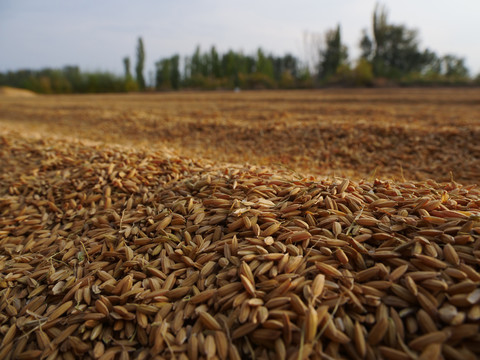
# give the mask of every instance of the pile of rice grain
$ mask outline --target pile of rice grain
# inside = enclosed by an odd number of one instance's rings
[[[417,359],[474,359],[480,357],[480,190],[475,186],[464,186],[454,183],[398,183],[387,181],[355,182],[344,179],[321,180],[260,168],[219,165],[136,150],[48,140],[29,140],[11,134],[0,139],[0,302],[0,359],[9,359],[340,359]]]

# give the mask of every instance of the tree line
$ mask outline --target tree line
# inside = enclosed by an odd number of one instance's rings
[[[179,54],[162,59],[155,63],[156,69],[155,84],[156,90],[177,90],[183,88],[205,89],[234,88],[250,89],[269,88],[307,88],[313,86],[311,76],[306,68],[301,66],[300,61],[290,53],[283,56],[275,56],[271,54],[267,54],[260,47],[254,55],[248,55],[230,50],[223,54],[219,54],[214,46],[203,53],[198,45],[193,54],[184,58],[181,65]]]
[[[471,77],[464,59],[453,54],[439,55],[428,49],[420,49],[418,32],[403,25],[389,23],[386,7],[377,5],[373,13],[371,30],[363,30],[359,46],[362,55],[354,61],[349,59],[348,49],[342,41],[340,25],[321,34],[311,34],[306,39],[304,46],[312,55],[313,61],[303,61],[289,53],[279,57],[260,48],[253,54],[230,50],[222,54],[213,46],[204,52],[198,45],[191,55],[183,57],[177,54],[157,60],[152,81],[148,85],[144,77],[145,59],[145,48],[142,38],[138,38],[134,75],[131,70],[132,65],[129,57],[123,58],[124,76],[119,76],[109,72],[81,72],[78,66],[67,66],[62,69],[22,70],[14,72],[0,73],[0,84],[28,89],[41,93],[82,93],[143,91],[147,90],[212,89],[275,89],[310,88],[326,86],[382,86],[391,84],[402,85],[463,85],[480,84],[480,74],[475,78]]]

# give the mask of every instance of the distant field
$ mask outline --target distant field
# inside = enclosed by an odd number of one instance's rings
[[[111,143],[141,145],[150,149],[166,148],[182,156],[209,159],[216,161],[279,166],[307,174],[326,176],[346,176],[356,179],[373,177],[414,180],[433,179],[440,181],[454,180],[464,183],[475,183],[480,176],[480,89],[375,89],[339,90],[306,91],[224,92],[103,95],[41,96],[26,98],[0,96],[0,127],[22,131],[35,131],[44,136],[65,136]]]

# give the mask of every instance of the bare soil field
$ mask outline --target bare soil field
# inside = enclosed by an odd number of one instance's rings
[[[476,359],[480,357],[480,154],[480,91],[475,89],[384,89],[380,90],[331,90],[325,91],[44,96],[22,97],[0,93],[0,359],[289,359]]]

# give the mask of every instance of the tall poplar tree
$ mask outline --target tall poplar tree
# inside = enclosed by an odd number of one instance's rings
[[[341,40],[341,36],[340,25],[337,25],[336,29],[330,30],[325,34],[325,38],[326,48],[320,52],[320,58],[319,69],[318,74],[319,80],[327,80],[328,78],[336,73],[338,67],[346,60],[347,56],[347,51],[346,47],[342,45]]]
[[[130,59],[128,56],[123,59],[125,73],[125,77],[127,81],[131,79],[132,78],[130,68]]]
[[[395,25],[388,22],[386,7],[377,5],[373,14],[373,45],[371,49],[373,53],[372,59],[373,71],[376,76],[381,76],[394,79],[399,78],[413,72],[421,72],[431,59],[431,54],[428,50],[422,51],[419,48],[419,40],[417,31],[413,29],[409,29],[402,25]],[[363,41],[366,46],[369,39],[365,35]],[[367,50],[367,45],[364,49]]]
[[[146,85],[145,84],[145,79],[143,73],[144,69],[145,57],[145,53],[143,41],[141,37],[138,38],[137,51],[137,56],[136,73],[136,77],[138,85],[140,90],[145,90]]]

